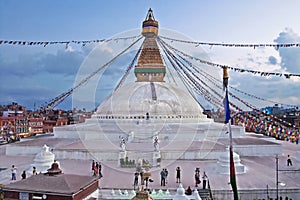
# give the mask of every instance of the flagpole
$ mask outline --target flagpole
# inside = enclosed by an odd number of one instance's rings
[[[225,91],[224,107],[225,113],[225,123],[227,123],[228,124],[229,140],[230,166],[230,183],[232,187],[234,198],[234,200],[238,200],[238,193],[236,179],[235,173],[235,169],[233,155],[233,147],[232,134],[230,116],[230,111],[228,95],[228,81],[229,77],[226,66],[223,69],[223,87]]]

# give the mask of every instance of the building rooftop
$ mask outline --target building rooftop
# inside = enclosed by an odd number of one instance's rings
[[[37,174],[39,175],[35,175],[28,177],[30,178],[25,179],[5,185],[4,190],[22,191],[24,192],[28,191],[33,192],[53,193],[60,194],[64,194],[71,195],[79,191],[83,188],[99,180],[95,178],[95,177],[83,175],[65,174],[61,174],[53,176],[51,176],[44,174]]]

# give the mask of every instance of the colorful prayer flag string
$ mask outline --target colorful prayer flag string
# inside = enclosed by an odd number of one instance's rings
[[[11,45],[30,46],[34,46],[34,45],[38,46],[43,46],[45,47],[49,45],[53,45],[62,44],[67,46],[72,43],[75,44],[80,44],[84,46],[88,44],[105,42],[112,41],[126,40],[131,39],[135,39],[139,37],[141,35],[136,35],[138,36],[123,37],[107,39],[86,40],[81,40],[63,41],[28,41],[10,40],[0,40],[0,45]]]
[[[260,47],[273,47],[277,49],[282,48],[296,47],[300,47],[300,43],[290,43],[272,44],[258,44],[260,43],[254,44],[246,44],[238,43],[240,44],[234,43],[225,43],[207,42],[202,42],[192,41],[177,39],[172,38],[164,36],[158,36],[163,39],[169,40],[172,42],[174,41],[188,44],[192,44],[196,46],[194,47],[198,47],[200,45],[206,45],[212,47],[212,46],[231,47],[236,47],[241,48],[239,47],[246,48],[255,48],[253,49]]]
[[[237,68],[238,67],[232,67],[225,65],[218,64],[208,61],[203,60],[199,58],[195,57],[181,51],[166,43],[167,47],[171,49],[192,60],[195,60],[203,64],[204,64],[215,67],[222,68],[222,69],[225,68],[232,70],[236,72],[240,72],[241,73],[246,72],[251,73],[255,75],[258,74],[262,76],[273,76],[284,77],[288,79],[292,77],[300,77],[300,74],[287,73],[273,72],[267,72],[254,70]],[[161,40],[165,42],[165,41],[161,39]],[[158,37],[161,38],[161,37],[162,36]]]

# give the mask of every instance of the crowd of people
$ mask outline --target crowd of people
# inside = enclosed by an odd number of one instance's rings
[[[102,178],[103,177],[102,172],[102,166],[100,162],[95,162],[93,159],[92,163],[91,170],[92,168],[93,176],[99,176],[99,178]]]
[[[12,165],[11,170],[11,180],[13,181],[17,180],[17,167],[14,165]],[[21,175],[21,179],[26,179],[27,176],[26,171],[27,170],[24,170]],[[32,175],[37,175],[36,167],[34,165],[33,168]]]
[[[164,167],[160,173],[161,179],[161,186],[166,186],[167,182],[168,172],[169,171],[165,168]]]
[[[195,170],[195,188],[198,188],[207,189],[208,176],[207,175],[205,171],[203,173],[201,177],[200,172],[200,168],[197,167]],[[145,181],[146,181],[145,177],[143,177],[143,171],[139,172],[137,170],[134,174],[134,180],[133,184],[134,190],[136,189],[139,183],[139,176],[140,178],[140,185],[145,185]],[[168,182],[168,178],[169,172],[167,168],[163,168],[160,172],[160,186],[167,186]],[[176,183],[181,183],[181,169],[178,165],[175,170],[175,179]],[[187,186],[189,187],[186,190],[186,195],[191,195],[192,193],[192,191],[191,186]],[[202,186],[199,185],[202,183]]]

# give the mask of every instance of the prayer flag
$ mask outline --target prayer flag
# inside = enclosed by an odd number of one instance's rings
[[[223,70],[223,85],[225,92],[225,97],[223,103],[224,103],[225,117],[225,121],[226,125],[228,122],[229,132],[229,136],[230,144],[229,148],[230,158],[230,182],[234,195],[234,200],[238,200],[238,193],[235,174],[235,169],[233,155],[232,138],[232,134],[229,121],[230,121],[230,111],[228,95],[228,80],[229,76],[228,75],[227,68],[224,67]]]
[[[228,96],[228,91],[226,87],[225,89],[225,97],[223,103],[224,103],[225,119],[225,124],[227,124],[230,120],[230,110]]]
[[[236,180],[235,171],[234,161],[233,157],[233,153],[232,146],[230,148],[230,182],[234,195],[234,200],[238,200],[238,193]]]

